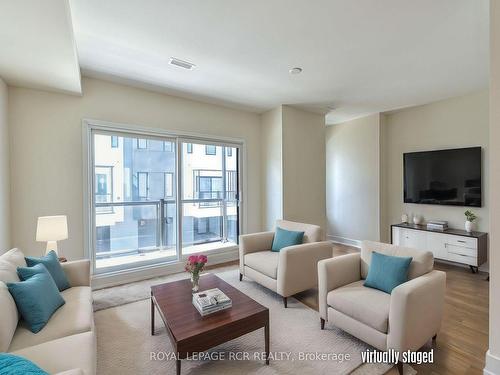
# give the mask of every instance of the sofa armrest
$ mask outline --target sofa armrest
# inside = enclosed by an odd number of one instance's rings
[[[299,292],[315,287],[317,284],[317,266],[319,261],[324,259],[331,258],[333,249],[332,244],[328,241],[324,241],[290,246],[281,249],[279,253],[279,258],[277,274],[277,292],[282,296],[287,297]]]
[[[398,351],[417,350],[421,347],[431,338],[438,333],[441,323],[445,296],[446,282],[446,276],[445,272],[435,270],[400,285],[392,291],[391,298],[389,316],[389,330],[387,343],[388,349],[393,349]]]
[[[261,251],[267,251],[271,250],[274,237],[274,232],[271,231],[267,232],[263,232],[241,235],[240,234],[239,241],[239,250],[240,272],[242,274],[244,274],[244,255],[250,253]]]
[[[71,287],[80,286],[90,286],[90,260],[86,259],[80,260],[72,261],[61,263],[61,265],[68,279],[69,283]]]
[[[320,317],[325,320],[328,320],[327,307],[327,296],[330,291],[346,285],[361,280],[361,272],[360,263],[361,259],[359,253],[350,254],[342,255],[329,259],[323,260],[318,263],[318,297]]]

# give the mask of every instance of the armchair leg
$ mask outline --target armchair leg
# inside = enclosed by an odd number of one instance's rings
[[[283,297],[284,308],[287,308],[287,297]]]
[[[321,330],[324,330],[325,324],[325,320],[322,318],[320,318],[321,328]]]
[[[399,375],[403,375],[404,373],[403,366],[403,362],[399,361],[397,364],[397,367]]]
[[[240,272],[239,277],[239,281],[242,281],[243,276]]]

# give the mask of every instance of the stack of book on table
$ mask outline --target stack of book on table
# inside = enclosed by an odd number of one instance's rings
[[[433,221],[429,221],[427,224],[427,229],[432,230],[436,230],[443,231],[448,229],[448,223],[447,221],[443,221],[435,220]]]
[[[225,295],[219,288],[211,289],[193,294],[192,298],[192,302],[195,307],[202,316],[204,316],[223,310],[230,308],[232,306],[232,302],[230,298]]]

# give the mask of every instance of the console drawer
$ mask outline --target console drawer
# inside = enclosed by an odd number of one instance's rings
[[[446,239],[446,242],[451,245],[453,245],[471,248],[476,249],[477,247],[477,238],[461,237],[463,236],[448,235]]]
[[[469,256],[455,253],[449,251],[447,260],[448,260],[460,263],[474,266],[478,266],[476,257]]]
[[[473,248],[469,248],[461,246],[452,245],[450,244],[445,244],[446,248],[448,252],[448,256],[451,253],[464,256],[477,257],[477,250]]]

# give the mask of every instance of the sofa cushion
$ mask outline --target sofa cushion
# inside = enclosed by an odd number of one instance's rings
[[[11,344],[9,348],[9,352],[63,337],[92,330],[93,328],[93,313],[91,300],[87,297],[90,292],[90,287],[80,287],[76,292],[68,293],[72,288],[62,292],[62,296],[65,297],[66,303],[54,313],[48,323],[41,331],[36,334],[31,332],[23,321],[20,322],[14,334]]]
[[[19,249],[15,248],[8,251],[0,256],[0,261],[5,261],[11,263],[17,267],[25,267],[27,266],[23,252]]]
[[[26,257],[26,263],[30,268],[39,264],[43,264],[46,268],[52,277],[58,288],[60,292],[70,287],[66,274],[63,270],[58,258],[57,254],[52,249],[49,253],[42,257]]]
[[[78,368],[82,369],[85,375],[95,375],[96,356],[95,337],[94,332],[86,332],[80,334],[72,335],[61,338],[13,352],[12,354],[21,356],[33,362],[48,373],[53,374]]]
[[[1,309],[0,316],[0,352],[6,352],[8,349],[17,326],[19,318],[18,315],[18,311],[14,300],[7,287],[4,283],[0,281],[0,305]]]
[[[394,256],[407,257],[411,257],[413,258],[408,271],[408,280],[410,280],[423,275],[433,270],[434,260],[432,252],[428,251],[424,251],[417,249],[408,248],[395,245],[370,241],[362,241],[361,248],[361,276],[364,280],[367,277],[370,263],[371,263],[371,253],[375,251],[382,254]]]
[[[19,312],[26,324],[33,333],[38,333],[47,323],[56,310],[66,303],[60,294],[54,281],[42,264],[40,267],[43,272],[35,274],[23,282],[7,283],[7,286],[15,301]],[[23,267],[18,268],[23,270]]]
[[[42,375],[49,375],[48,373],[40,368],[35,364],[27,359],[22,357],[6,353],[0,353],[0,374],[10,375],[17,374]]]
[[[388,323],[390,303],[390,294],[374,289],[363,286],[364,280],[360,280],[329,292],[327,296],[327,304],[336,310],[383,333],[388,333]]]
[[[10,282],[19,282],[20,280],[17,273],[17,267],[26,267],[24,255],[21,250],[15,248],[8,251],[0,256],[0,304],[1,308],[0,331],[0,352],[4,352],[7,351],[18,323],[19,316],[16,304],[5,283]]]
[[[279,252],[267,251],[258,251],[260,252],[251,253],[244,255],[244,264],[249,267],[273,279],[277,279],[277,272],[279,256]]]
[[[11,250],[0,256],[0,281],[5,283],[10,282],[19,282],[20,280],[17,273],[17,267],[26,267],[24,255],[19,249],[16,248]]]
[[[62,297],[64,298],[67,304],[69,303],[73,303],[74,300],[80,300],[80,299],[91,304],[89,305],[92,306],[93,299],[92,295],[92,291],[90,287],[85,286],[81,286],[79,287],[74,287],[64,290],[66,291],[61,292]]]

